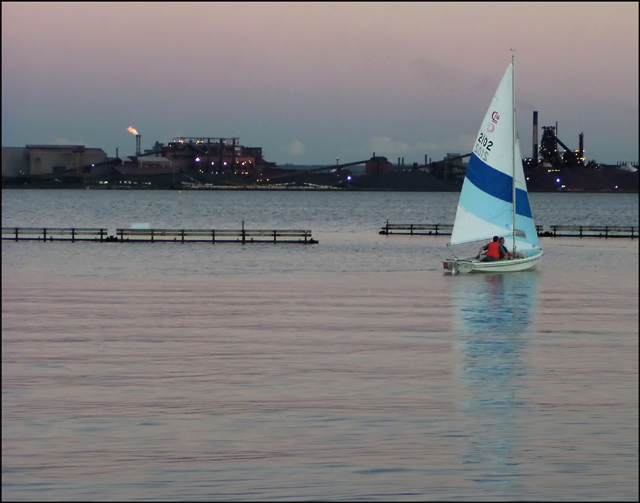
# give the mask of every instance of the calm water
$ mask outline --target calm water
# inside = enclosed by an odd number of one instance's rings
[[[26,226],[129,227],[133,222],[171,228],[240,228],[310,228],[319,245],[255,245],[64,243],[2,242],[2,500],[416,500],[638,500],[638,240],[542,238],[545,255],[538,272],[517,274],[448,276],[441,271],[447,237],[379,236],[383,223],[452,223],[458,194],[422,193],[64,191],[2,190],[2,226]],[[581,224],[638,225],[638,194],[531,194],[536,224]]]

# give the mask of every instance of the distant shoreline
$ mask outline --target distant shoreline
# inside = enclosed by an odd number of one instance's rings
[[[374,175],[320,174],[295,172],[288,176],[279,175],[277,180],[256,180],[229,174],[203,174],[177,173],[152,175],[118,176],[87,176],[75,173],[65,173],[41,175],[2,176],[2,189],[25,188],[103,190],[207,190],[318,191],[439,192],[460,192],[463,183],[462,176],[438,176],[418,170],[403,170],[397,172],[383,173]],[[525,172],[527,187],[529,192],[638,193],[638,173],[619,169],[583,169],[564,169],[554,172],[544,170]]]
[[[113,186],[109,187],[88,185],[84,186],[79,186],[75,184],[65,184],[47,185],[41,184],[7,185],[3,184],[2,190],[77,190],[144,191],[232,191],[301,192],[427,192],[440,193],[444,192],[459,193],[460,189],[455,190],[379,188],[348,188],[326,187],[278,187],[262,186],[226,187],[222,186],[198,188],[182,187],[156,187],[134,186]],[[583,193],[587,194],[600,193],[614,193],[625,194],[640,193],[636,190],[536,190],[529,189],[528,193]]]

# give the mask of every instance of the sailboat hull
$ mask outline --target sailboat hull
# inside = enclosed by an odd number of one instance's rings
[[[541,250],[533,253],[523,258],[508,259],[489,262],[483,262],[474,258],[460,259],[455,258],[443,260],[443,267],[453,274],[462,273],[491,273],[518,272],[532,270],[536,268],[540,262],[543,254]]]

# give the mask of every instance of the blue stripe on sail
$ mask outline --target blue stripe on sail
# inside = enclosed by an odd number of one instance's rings
[[[472,154],[466,172],[466,178],[476,187],[483,192],[503,201],[508,203],[512,203],[512,177],[492,167],[480,160],[476,154]],[[528,198],[527,192],[521,189],[516,189],[516,214],[532,218],[532,214]]]
[[[520,189],[516,188],[516,214],[532,219],[533,217],[530,205],[527,191]]]

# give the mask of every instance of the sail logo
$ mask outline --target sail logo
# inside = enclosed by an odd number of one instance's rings
[[[500,118],[500,116],[497,111],[493,111],[491,115],[491,121],[487,126],[487,132],[491,133],[495,130],[495,126],[498,122]]]

